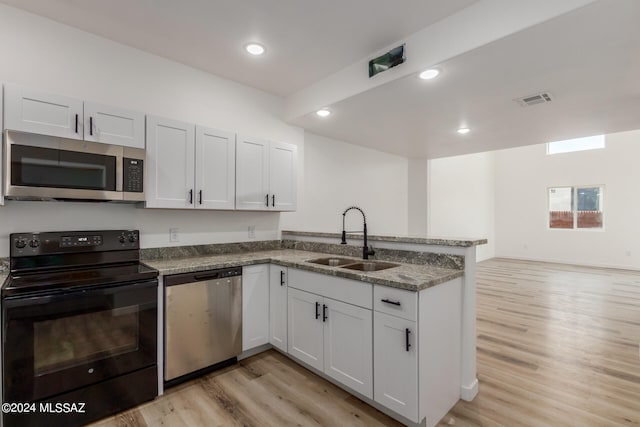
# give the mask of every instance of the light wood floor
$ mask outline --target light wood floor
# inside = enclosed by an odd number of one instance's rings
[[[640,272],[580,267],[554,264],[495,259],[478,264],[478,373],[480,392],[473,402],[460,401],[442,421],[440,426],[632,426],[640,424]],[[304,425],[315,426],[396,426],[396,422],[274,351],[268,351],[231,367],[175,388],[154,401],[100,422],[94,426],[225,426],[230,425],[263,426]]]

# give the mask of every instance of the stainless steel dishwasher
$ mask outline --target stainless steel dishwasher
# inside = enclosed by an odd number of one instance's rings
[[[210,369],[236,362],[236,358],[242,351],[242,268],[230,268],[164,276],[165,296],[165,354],[164,375],[165,385],[171,386]]]

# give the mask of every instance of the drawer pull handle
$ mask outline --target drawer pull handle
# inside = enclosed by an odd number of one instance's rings
[[[401,305],[400,301],[394,301],[387,299],[381,299],[381,301],[385,303],[394,305],[399,306]]]
[[[406,345],[406,351],[409,352],[410,350],[411,345],[409,341],[409,336],[411,333],[411,332],[407,327],[405,331]]]

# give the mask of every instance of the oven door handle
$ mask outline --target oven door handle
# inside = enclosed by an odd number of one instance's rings
[[[86,297],[108,295],[129,290],[142,290],[148,288],[157,288],[158,284],[158,279],[149,280],[127,284],[112,284],[101,286],[85,286],[76,288],[72,288],[48,294],[28,295],[22,294],[3,298],[2,302],[4,309],[9,309],[63,302],[69,300],[77,299],[80,297]],[[136,301],[135,304],[144,304],[145,302]],[[148,303],[157,303],[157,299]]]

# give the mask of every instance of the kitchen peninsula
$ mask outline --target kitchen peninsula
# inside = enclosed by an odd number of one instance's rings
[[[485,239],[435,239],[394,236],[370,236],[369,240],[375,247],[376,255],[369,261],[392,266],[378,271],[367,271],[348,267],[362,264],[362,251],[357,236],[350,236],[349,245],[339,245],[339,234],[283,231],[281,240],[166,248],[142,249],[142,259],[165,275],[233,267],[244,267],[244,293],[252,292],[246,279],[253,269],[266,272],[256,289],[263,294],[261,306],[267,305],[266,318],[257,319],[258,327],[270,329],[258,334],[252,344],[244,344],[241,359],[273,347],[325,378],[407,425],[435,425],[459,399],[472,400],[477,392],[475,373],[475,246],[487,243]],[[246,313],[242,330],[245,335],[256,320]],[[339,318],[360,319],[356,324],[337,324]],[[340,338],[340,331],[356,332],[358,337]],[[307,339],[319,330],[319,343]],[[341,348],[346,352],[348,361],[336,354]],[[341,261],[342,265],[331,266],[329,260]],[[363,335],[364,341],[351,343]]]

